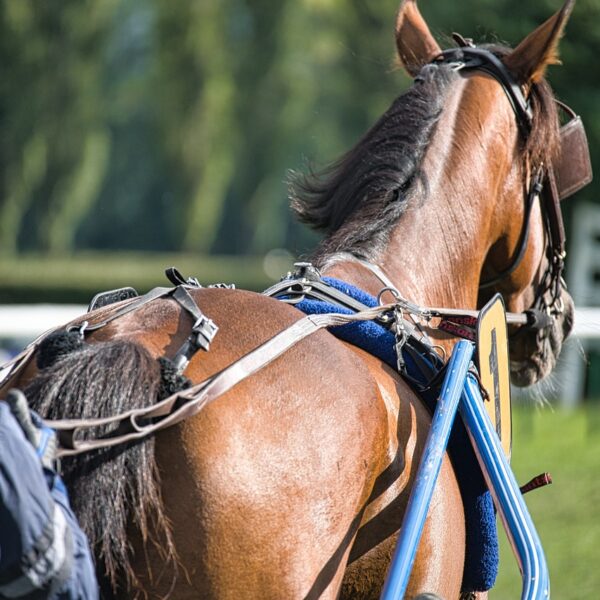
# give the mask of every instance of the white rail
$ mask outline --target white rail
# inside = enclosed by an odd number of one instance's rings
[[[33,339],[45,331],[58,325],[66,323],[86,312],[86,306],[78,305],[33,304],[31,305],[0,305],[0,339],[28,340]]]
[[[25,340],[34,338],[48,329],[67,322],[85,313],[86,309],[85,305],[67,305],[34,304],[30,305],[0,305],[0,339],[6,339]],[[600,308],[578,307],[576,311],[573,335],[581,339],[600,339]]]

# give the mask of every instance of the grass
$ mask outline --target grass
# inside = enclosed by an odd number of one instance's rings
[[[15,257],[0,257],[0,303],[55,302],[86,303],[99,291],[131,285],[143,294],[154,286],[170,286],[164,275],[164,268],[175,265],[184,275],[197,277],[203,285],[222,282],[235,284],[240,288],[258,291],[268,287],[291,267],[291,262],[287,257],[237,256],[201,256],[189,254],[118,252],[94,252],[88,251],[66,256],[47,256],[39,254],[26,254]]]
[[[600,557],[600,405],[591,403],[588,408],[569,413],[547,409],[518,409],[513,416],[513,449],[512,466],[518,482],[522,484],[543,471],[551,472],[554,481],[552,485],[531,492],[524,497],[541,539],[549,567],[552,597],[561,600],[579,600],[594,599],[600,597],[600,571],[597,567]],[[501,549],[500,571],[496,585],[490,594],[491,600],[520,599],[521,577],[501,525],[499,525]]]

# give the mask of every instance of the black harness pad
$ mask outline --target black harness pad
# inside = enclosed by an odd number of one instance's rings
[[[101,292],[95,295],[92,299],[88,307],[88,313],[94,310],[114,303],[133,298],[138,297],[137,291],[132,287],[124,287],[118,289]]]

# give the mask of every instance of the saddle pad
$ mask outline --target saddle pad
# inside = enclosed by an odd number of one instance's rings
[[[486,591],[492,588],[497,577],[499,554],[495,512],[492,499],[484,480],[465,428],[461,419],[456,417],[448,447],[462,495],[466,525],[466,549],[462,588],[464,592]],[[396,370],[395,335],[374,321],[367,321],[348,324],[330,329],[331,333],[340,339],[357,346],[377,357]],[[323,281],[369,307],[377,306],[377,300],[366,292],[337,279],[324,277]],[[306,314],[321,314],[330,312],[350,314],[351,310],[319,300],[305,299],[294,306]],[[402,352],[409,375],[425,387],[428,382],[409,353]],[[433,413],[439,390],[433,388],[426,391],[415,389],[424,402]],[[428,357],[422,357],[435,369]],[[409,379],[408,384],[414,385]]]

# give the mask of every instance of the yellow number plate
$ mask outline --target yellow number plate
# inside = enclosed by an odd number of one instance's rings
[[[484,401],[484,405],[499,437],[506,456],[510,459],[512,435],[511,408],[511,398],[506,315],[503,300],[498,293],[481,311],[478,324],[477,335],[477,351],[478,367],[482,384],[490,399]]]

